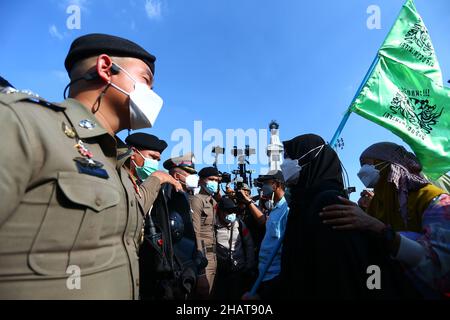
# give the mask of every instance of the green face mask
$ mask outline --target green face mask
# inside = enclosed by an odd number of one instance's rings
[[[134,162],[136,172],[140,180],[144,181],[145,180],[154,172],[158,170],[159,166],[159,162],[156,160],[149,158],[144,157],[138,150],[137,152],[143,157],[144,161],[144,165],[141,167],[137,166]]]

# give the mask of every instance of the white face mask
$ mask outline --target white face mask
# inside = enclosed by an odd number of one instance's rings
[[[312,152],[318,149],[320,150],[316,153],[316,154],[313,159],[319,154],[322,149],[323,149],[324,145],[320,145],[312,149],[302,156],[300,158],[296,159],[285,158],[282,164],[281,165],[281,171],[282,171],[285,182],[288,185],[293,185],[297,184],[300,174],[302,167],[298,162]]]
[[[383,163],[375,164],[377,165],[371,164],[364,164],[361,168],[358,173],[359,178],[366,187],[367,188],[375,188],[375,187],[380,179],[380,171],[387,167],[389,164],[389,162],[381,162]],[[375,168],[381,165],[385,164],[386,163],[386,164],[383,168],[379,169]]]
[[[194,188],[193,191],[193,195],[196,195],[200,193],[201,189],[201,187],[196,187],[198,188]]]
[[[361,168],[357,175],[363,183],[364,184],[366,188],[374,188],[378,182],[380,178],[380,171],[385,168],[388,164],[381,169],[380,170],[375,167],[378,165],[374,165],[364,164]]]
[[[192,174],[190,175],[188,175],[185,179],[185,184],[188,189],[192,190],[197,188],[198,187],[199,177],[198,175]]]
[[[135,130],[145,128],[152,128],[163,105],[163,99],[160,97],[144,83],[138,82],[124,69],[118,65],[114,64],[118,67],[132,80],[134,81],[134,90],[129,93],[119,87],[111,82],[111,86],[130,97],[130,103],[129,107],[130,113],[130,129]]]
[[[374,187],[377,183],[378,182],[380,177],[380,173],[378,169],[376,169],[374,165],[370,165],[366,164],[361,167],[361,168],[357,175],[365,186],[367,188],[374,188]]]
[[[286,184],[291,185],[295,185],[298,181],[299,176],[302,168],[301,167],[298,163],[298,159],[294,160],[286,157],[281,165],[281,170]]]

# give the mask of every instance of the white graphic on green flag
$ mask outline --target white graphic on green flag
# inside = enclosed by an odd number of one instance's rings
[[[442,85],[442,75],[428,31],[416,9],[412,0],[408,0],[404,5],[396,21],[390,31],[379,51],[379,55],[400,63],[416,71],[420,72],[436,82]]]
[[[403,139],[413,150],[423,165],[423,170],[430,178],[435,179],[450,170],[450,90],[436,83],[427,77],[401,64],[383,57],[381,57],[371,76],[352,106],[352,111],[388,129]]]
[[[427,30],[415,8],[412,0],[408,0],[403,7],[399,17],[388,35],[379,52],[378,61],[361,91],[350,107],[350,111],[354,112],[388,129],[403,139],[413,150],[422,163],[424,172],[432,179],[436,179],[450,170],[450,89],[443,86],[441,71]]]

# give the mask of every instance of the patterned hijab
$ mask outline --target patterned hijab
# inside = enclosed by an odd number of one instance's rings
[[[387,182],[393,184],[398,193],[399,208],[401,216],[406,226],[407,225],[408,215],[408,196],[409,192],[417,191],[429,183],[420,173],[422,167],[419,161],[413,153],[409,152],[402,146],[389,142],[383,142],[374,144],[366,149],[361,155],[360,160],[361,166],[364,159],[373,159],[390,162],[390,170],[387,176]]]

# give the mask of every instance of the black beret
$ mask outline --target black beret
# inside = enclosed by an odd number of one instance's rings
[[[281,171],[279,170],[271,170],[273,171],[269,171],[266,175],[260,175],[257,179],[257,181],[262,183],[267,181],[270,180],[275,180],[280,182],[283,183],[285,182],[284,177]]]
[[[143,133],[137,132],[139,133],[134,133],[128,136],[125,141],[128,145],[142,150],[150,150],[157,151],[161,153],[167,148],[167,144],[164,140],[160,140],[159,138],[155,136],[150,134]]]
[[[237,206],[233,200],[228,197],[222,197],[219,201],[218,206],[221,210],[228,211],[232,211],[236,209],[237,207]]]
[[[155,68],[154,63],[156,59],[155,57],[140,46],[129,40],[115,36],[104,34],[99,34],[90,34],[82,36],[74,40],[72,43],[65,61],[65,68],[69,74],[75,63],[83,59],[102,54],[107,54],[113,56],[137,58],[145,62],[151,70],[154,75]]]
[[[220,175],[218,170],[214,167],[206,167],[202,169],[201,169],[198,174],[200,178],[206,178],[212,176],[218,176]]]
[[[0,76],[0,87],[5,87],[5,88],[7,87],[14,88],[10,83],[10,82],[5,79],[4,78]]]

